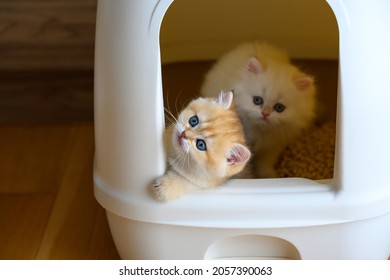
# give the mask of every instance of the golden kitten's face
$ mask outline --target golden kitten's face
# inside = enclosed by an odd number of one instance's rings
[[[175,125],[171,129],[171,146],[169,150],[169,160],[174,169],[184,176],[188,175],[194,178],[204,179],[223,178],[227,176],[231,176],[241,171],[250,155],[249,150],[246,150],[243,130],[239,119],[234,111],[220,105],[217,100],[199,98],[188,105],[180,114]],[[237,153],[244,157],[237,161]],[[232,154],[236,153],[233,159]]]

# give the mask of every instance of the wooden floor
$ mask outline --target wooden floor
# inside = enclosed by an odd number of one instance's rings
[[[94,145],[93,122],[79,122],[77,123],[30,124],[4,124],[0,126],[0,152],[1,156],[0,185],[0,259],[115,259],[119,258],[112,240],[107,223],[104,210],[98,205],[93,196],[92,168],[93,164]]]
[[[94,199],[92,175],[94,151],[93,102],[93,71],[52,71],[16,72],[0,72],[0,259],[120,259],[111,237],[104,210]]]
[[[94,147],[93,106],[92,102],[93,80],[92,72],[46,72],[24,73],[16,72],[0,73],[0,142],[0,259],[115,259],[119,258],[110,234],[104,211],[94,198],[92,175]],[[188,65],[184,63],[163,67],[163,80],[164,90],[172,108],[188,100],[197,93],[204,73],[211,64],[204,63]],[[337,62],[333,61],[304,62],[310,71],[317,76],[317,82],[327,104],[334,107],[337,84]],[[334,118],[334,108],[328,112],[330,118]]]

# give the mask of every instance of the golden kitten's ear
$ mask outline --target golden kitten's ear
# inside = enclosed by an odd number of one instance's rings
[[[248,148],[240,144],[234,144],[234,146],[232,147],[228,153],[227,160],[227,161],[229,165],[244,164],[250,159],[251,155],[251,153]]]
[[[221,106],[226,110],[230,108],[232,104],[233,98],[233,92],[231,91],[226,92],[222,91],[221,92],[217,100],[216,99],[217,104]]]
[[[308,76],[300,76],[302,77],[298,77],[294,78],[294,83],[298,90],[304,90],[302,91],[309,89],[314,83],[314,79],[312,77]]]
[[[246,67],[246,68],[248,72],[256,74],[261,73],[265,71],[265,65],[262,64],[257,58],[253,57],[251,57],[248,61]]]

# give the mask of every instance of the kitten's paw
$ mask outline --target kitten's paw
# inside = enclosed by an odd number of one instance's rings
[[[160,187],[160,186],[162,183],[160,179],[161,178],[155,178],[157,179],[153,180],[152,184],[151,184],[153,188],[157,188]]]
[[[169,176],[165,175],[156,179],[152,182],[153,190],[153,194],[156,199],[160,201],[165,202],[177,199],[184,193],[184,189],[181,185],[176,182],[174,178],[170,178]]]

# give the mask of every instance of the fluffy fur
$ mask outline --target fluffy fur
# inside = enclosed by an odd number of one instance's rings
[[[311,124],[315,116],[316,98],[316,91],[313,78],[292,65],[288,56],[285,52],[266,44],[254,43],[249,43],[240,46],[222,57],[212,68],[206,76],[201,92],[202,96],[210,97],[220,90],[233,90],[235,107],[242,121],[248,142],[254,154],[254,176],[264,178],[277,176],[274,167],[281,152],[290,141]]]
[[[167,139],[166,143],[168,163],[167,173],[156,179],[153,185],[155,197],[161,201],[167,201],[179,198],[184,193],[199,189],[215,187],[223,183],[232,176],[237,174],[243,170],[251,155],[250,151],[246,146],[244,132],[239,118],[232,107],[233,92],[220,93],[219,98],[199,98],[191,102],[179,115],[175,123],[169,126],[166,131]]]

